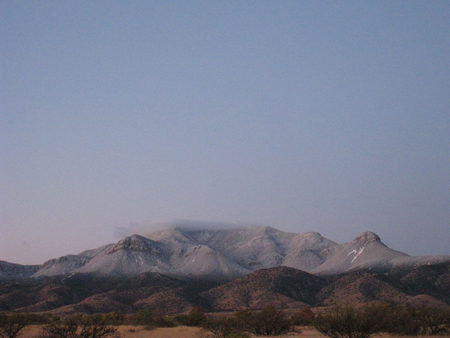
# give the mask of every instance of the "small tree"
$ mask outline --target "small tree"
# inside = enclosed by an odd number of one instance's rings
[[[190,311],[185,318],[185,322],[184,325],[191,326],[201,326],[207,319],[204,309],[200,307],[196,307],[191,310]]]
[[[273,306],[270,305],[262,309],[261,312],[255,314],[255,319],[253,331],[256,335],[268,335],[266,336],[279,335],[294,331],[294,329],[289,319],[286,314],[282,311],[278,310]]]
[[[245,338],[244,332],[240,332],[240,330],[236,322],[235,318],[216,318],[218,319],[211,318],[207,318],[201,325],[202,329],[199,334],[200,338],[227,338],[234,334],[235,337],[239,337],[238,334]]]
[[[255,313],[247,309],[243,309],[235,312],[232,317],[238,330],[242,332],[253,332],[254,330],[256,319]]]
[[[174,327],[175,325],[175,324],[168,316],[161,312],[156,312],[154,316],[154,322],[155,326],[160,327]]]
[[[62,321],[54,322],[43,327],[38,338],[98,338],[109,337],[116,338],[120,337],[117,328],[112,327],[105,324],[105,319],[100,315],[96,315],[85,318],[81,315],[75,315]]]
[[[315,328],[320,332],[325,335],[332,338],[367,338],[381,331],[382,327],[382,323],[379,322],[378,316],[373,316],[365,309],[357,309],[349,307],[334,307],[330,313],[318,316],[315,320],[314,323]]]
[[[155,326],[154,314],[151,310],[147,309],[142,309],[133,315],[132,321],[134,325],[135,324],[146,326],[149,327]]]
[[[424,335],[428,334],[433,335],[447,334],[450,333],[450,309],[432,308],[424,308],[418,311],[418,316],[417,314],[419,324],[421,328],[421,334]]]
[[[22,330],[30,323],[28,317],[22,314],[16,314],[8,315],[0,314],[0,338],[16,338],[20,336]]]
[[[310,325],[314,320],[316,316],[314,312],[308,307],[296,313],[291,316],[291,321],[293,325]]]
[[[399,305],[390,307],[386,307],[384,313],[383,327],[383,331],[389,333],[396,335],[415,335],[419,334],[420,330],[420,322],[419,322],[417,310],[406,304]]]
[[[114,326],[118,325],[122,325],[125,321],[125,315],[121,312],[112,312],[104,315],[105,324],[110,325],[114,325]]]

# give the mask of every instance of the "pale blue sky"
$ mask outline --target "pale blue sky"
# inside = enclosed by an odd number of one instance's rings
[[[268,225],[288,232],[316,231],[337,242],[347,242],[365,230],[375,231],[389,247],[414,255],[450,254],[450,1],[0,1],[1,61],[0,260],[31,264],[116,241],[115,230],[140,222],[150,223],[178,219]]]

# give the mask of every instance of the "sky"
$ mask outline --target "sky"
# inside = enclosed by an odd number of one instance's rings
[[[180,1],[0,1],[0,260],[23,264],[40,264],[49,259],[76,253],[118,241],[125,230],[138,225],[184,220],[203,224],[264,225],[295,233],[314,231],[341,244],[366,231],[374,231],[388,247],[413,255],[450,254],[450,1]]]

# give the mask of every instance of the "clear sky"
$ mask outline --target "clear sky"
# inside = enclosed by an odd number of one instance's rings
[[[341,244],[368,230],[377,233],[386,245],[412,255],[450,254],[450,1],[34,1],[0,1],[0,115],[0,260],[26,264],[36,263],[117,241],[122,229],[135,224],[177,220],[192,220],[267,225],[286,231],[299,232],[315,231]]]

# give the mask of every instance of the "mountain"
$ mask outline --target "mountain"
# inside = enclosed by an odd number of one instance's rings
[[[277,268],[262,269],[230,282],[202,293],[201,296],[205,298],[212,308],[217,311],[233,311],[237,309],[252,309],[256,310],[261,309],[270,304],[274,305],[278,308],[301,308],[315,304],[319,301],[316,296],[321,289],[328,284],[323,278],[296,269],[285,267],[275,267]]]
[[[40,269],[40,265],[23,265],[11,263],[4,261],[0,261],[0,281],[3,280],[13,278],[24,278],[29,277],[35,274]]]
[[[233,229],[208,229],[173,227],[140,235],[136,234],[125,238],[120,241],[74,255],[69,255],[50,260],[39,266],[23,266],[0,261],[0,278],[50,277],[71,273],[90,274],[107,277],[128,277],[147,272],[154,272],[183,279],[201,278],[222,281],[230,281],[258,270],[283,266],[297,269],[321,276],[332,275],[363,269],[384,272],[404,267],[410,269],[416,266],[450,261],[450,256],[413,257],[390,248],[383,244],[378,236],[371,232],[364,232],[348,243],[338,244],[314,232],[296,234],[280,231],[274,228],[253,226]]]
[[[210,312],[221,311],[235,311],[243,308],[258,310],[274,304],[277,308],[295,310],[307,307],[320,307],[338,304],[355,305],[376,301],[397,304],[409,304],[416,307],[431,306],[450,306],[450,261],[431,265],[394,269],[389,272],[379,272],[366,269],[351,271],[343,274],[318,276],[291,267],[276,267],[258,270],[229,282],[216,282],[201,280],[183,280],[153,272],[149,272],[127,277],[96,276],[91,274],[74,274],[6,281],[0,283],[0,311],[47,312],[57,315],[67,315],[77,313],[105,313],[114,312],[133,313],[143,308],[173,314],[186,312],[199,306]]]
[[[259,270],[241,278],[201,293],[215,311],[233,311],[244,308],[259,310],[270,304],[282,309],[294,309],[308,306],[312,307],[329,306],[339,304],[358,305],[375,301],[396,304],[408,304],[419,307],[428,306],[450,306],[450,296],[448,292],[450,284],[450,262],[433,265],[428,265],[426,270],[421,266],[413,268],[408,272],[405,270],[394,273],[376,272],[368,270],[359,270],[336,275],[318,276],[291,268],[281,267]],[[422,278],[427,278],[426,284],[421,282]],[[417,277],[410,279],[411,274]]]
[[[189,290],[189,285],[183,281],[156,273],[149,273],[125,278],[103,277],[83,274],[73,274],[61,276],[34,278],[0,283],[0,311],[42,312],[47,311],[60,315],[71,314],[79,312],[87,313],[110,312],[116,311],[127,312],[136,311],[145,306],[149,299],[154,300],[153,308],[158,307],[163,301],[165,306],[169,306],[170,299],[174,304],[167,308],[169,312],[182,312],[193,306],[189,301],[185,301],[183,296],[176,297],[177,293],[182,293],[182,289]]]
[[[324,263],[310,271],[313,273],[323,275],[330,275],[339,274],[348,271],[352,271],[362,269],[372,269],[378,271],[388,271],[392,269],[404,266],[410,268],[418,265],[433,264],[449,260],[450,256],[441,255],[439,256],[433,256],[413,257],[401,252],[391,249],[381,242],[379,236],[372,232],[366,232],[361,234],[351,241],[343,244],[334,246],[329,249],[328,257]]]
[[[285,309],[333,305],[337,303],[356,304],[376,301],[417,306],[450,306],[450,256],[414,257],[387,247],[376,234],[366,231],[347,243],[338,244],[314,232],[296,234],[285,232],[269,227],[247,227],[231,229],[208,229],[175,226],[152,232],[132,235],[112,244],[49,260],[41,265],[21,265],[0,261],[0,311],[50,312],[59,315],[72,314],[78,312],[91,313],[120,311],[124,313],[131,313],[143,308],[170,313],[182,313],[200,305],[208,311],[233,311],[244,308],[258,310],[270,304]]]

